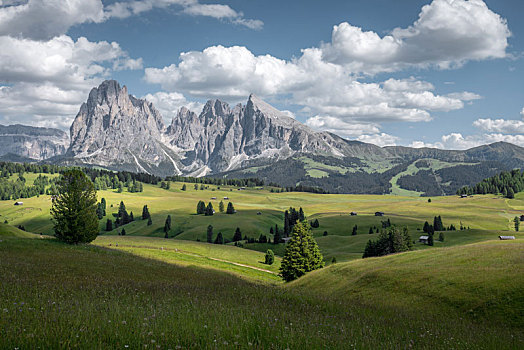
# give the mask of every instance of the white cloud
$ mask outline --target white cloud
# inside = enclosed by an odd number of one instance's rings
[[[21,122],[36,125],[50,125],[69,126],[72,118],[78,111],[80,104],[86,100],[89,90],[98,84],[109,75],[112,69],[132,69],[141,65],[141,59],[132,59],[116,42],[92,42],[82,37],[75,40],[63,34],[48,41],[39,41],[28,39],[23,39],[6,36],[0,36],[0,46],[3,50],[0,54],[0,75],[3,79],[0,83],[0,121],[4,123]]]
[[[416,22],[408,28],[397,28],[382,37],[371,31],[365,31],[346,22],[334,26],[331,42],[321,46],[325,60],[347,66],[354,72],[371,73],[393,71],[414,65],[423,67],[434,66],[444,69],[459,66],[467,61],[506,57],[507,39],[511,35],[505,19],[490,10],[482,0],[435,0],[423,7]]]
[[[17,3],[7,7],[8,4],[4,4],[0,9],[0,35],[8,35],[19,37],[19,36],[38,40],[46,40],[66,33],[69,28],[74,25],[89,22],[100,22],[104,20],[103,5],[100,0],[30,0],[25,3]]]
[[[106,7],[105,17],[108,18],[114,17],[119,18],[125,18],[158,8],[164,9],[174,5],[181,8],[181,12],[193,16],[202,16],[225,20],[235,24],[244,26],[248,28],[257,30],[263,28],[263,22],[260,20],[244,18],[244,14],[233,9],[228,5],[220,4],[202,4],[195,0],[143,0],[139,1],[116,2]]]
[[[398,137],[384,133],[379,133],[381,134],[366,135],[362,135],[357,138],[358,141],[375,144],[375,145],[383,147],[386,146],[395,146],[397,143],[399,139]]]
[[[477,135],[472,135],[464,136],[460,133],[452,133],[447,135],[442,136],[440,141],[433,143],[425,143],[421,141],[415,141],[410,144],[411,147],[425,147],[445,149],[457,149],[459,150],[468,149],[479,146],[503,141],[524,147],[524,135],[509,135],[498,133],[492,133]]]
[[[488,132],[502,133],[509,134],[524,134],[524,121],[520,120],[491,119],[478,119],[472,124],[476,127]]]
[[[113,3],[105,7],[101,0],[29,0],[27,1],[18,1],[0,2],[0,35],[7,35],[38,40],[48,40],[56,36],[66,34],[70,27],[84,23],[100,23],[112,18],[125,18],[159,8],[165,9],[171,6],[178,6],[182,12],[196,16],[204,16],[227,20],[232,23],[254,29],[260,29],[264,26],[262,21],[254,19],[246,19],[241,12],[237,12],[228,5],[216,4],[201,4],[196,0],[141,0]]]
[[[146,82],[160,84],[166,91],[179,91],[190,96],[219,98],[234,102],[242,100],[251,93],[266,97],[291,94],[293,103],[303,106],[303,112],[337,117],[346,122],[351,121],[374,123],[381,121],[431,121],[430,111],[447,111],[463,108],[463,101],[459,98],[435,95],[431,90],[435,88],[432,84],[412,78],[400,80],[390,79],[381,83],[363,83],[351,76],[343,67],[322,60],[320,49],[306,49],[300,58],[287,61],[268,55],[256,56],[245,47],[235,46],[231,47],[213,46],[201,51],[193,51],[180,54],[180,62],[163,68],[145,68],[145,78]]]
[[[356,137],[360,136],[364,134],[374,134],[379,133],[379,129],[377,125],[372,124],[368,124],[348,123],[343,121],[338,118],[333,117],[329,116],[317,116],[319,115],[307,119],[306,124],[307,125],[314,129],[319,130],[331,132],[337,134],[341,136],[350,137]]]
[[[152,103],[161,113],[164,119],[168,122],[174,117],[181,107],[185,107],[193,112],[199,114],[202,110],[204,104],[196,102],[191,102],[186,99],[183,94],[178,93],[174,92],[172,93],[160,92],[156,92],[158,93],[144,95],[146,96],[142,97]]]

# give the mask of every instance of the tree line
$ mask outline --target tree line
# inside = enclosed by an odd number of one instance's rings
[[[485,179],[473,186],[467,186],[460,188],[457,192],[458,195],[487,194],[503,195],[505,197],[510,199],[514,198],[515,194],[524,190],[524,173],[519,169],[515,169],[510,171],[504,171],[491,177]]]

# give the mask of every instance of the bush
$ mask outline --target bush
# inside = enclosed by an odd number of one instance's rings
[[[272,250],[270,249],[268,249],[265,255],[265,264],[270,265],[272,265],[274,262],[274,254]]]

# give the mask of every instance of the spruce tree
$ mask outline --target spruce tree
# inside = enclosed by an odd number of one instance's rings
[[[515,195],[513,188],[510,187],[507,192],[507,196],[505,196],[509,199],[513,199]]]
[[[152,224],[152,220],[151,216],[149,216],[147,224],[147,226],[151,226]]]
[[[171,229],[171,217],[172,216],[168,215],[165,222],[164,231],[167,234]]]
[[[278,244],[280,243],[282,239],[280,229],[279,231],[278,225],[275,225],[274,237],[273,242],[274,244]]]
[[[428,244],[429,246],[433,246],[434,244],[434,239],[433,235],[435,234],[431,233],[428,236]]]
[[[515,216],[514,221],[514,227],[516,232],[518,232],[519,231],[520,221],[518,216]]]
[[[219,232],[216,238],[214,243],[217,244],[224,244],[224,241],[223,236],[221,232]]]
[[[207,230],[207,241],[208,243],[212,243],[213,241],[213,227],[212,225],[208,225]]]
[[[234,234],[232,241],[235,242],[242,240],[242,235],[240,230],[239,227],[237,227]]]
[[[219,204],[219,212],[222,213],[226,210],[225,209],[223,201],[221,200]]]
[[[148,209],[147,205],[144,205],[142,213],[142,220],[144,220],[150,218],[149,210]]]
[[[126,234],[125,228],[122,228],[121,235],[123,236],[127,235]]]
[[[113,229],[113,225],[111,219],[107,219],[106,224],[106,229],[104,230],[108,231],[112,231]]]
[[[283,257],[280,270],[284,280],[289,282],[298,278],[306,273],[322,267],[324,266],[323,258],[319,248],[311,233],[310,225],[304,222],[300,222],[294,225],[291,239],[286,246],[284,257]]]
[[[196,213],[200,215],[201,214],[205,214],[206,208],[206,206],[204,202],[203,201],[199,201],[197,205]]]
[[[369,229],[369,232],[367,233],[372,234],[375,232],[373,232],[373,228],[371,226]]]
[[[235,212],[234,206],[233,206],[232,202],[229,202],[227,207],[226,214],[234,214]]]
[[[205,216],[211,216],[215,213],[213,213],[214,210],[211,202],[209,202],[206,208],[205,212]]]
[[[183,184],[182,188],[181,189],[182,191],[186,191],[187,187],[186,184]]]
[[[55,235],[58,239],[70,244],[83,243],[89,243],[95,239],[99,230],[96,212],[97,205],[96,192],[93,184],[82,170],[74,169],[63,173],[58,180],[57,187],[58,194],[52,198],[52,204],[51,213],[54,226]]]
[[[352,230],[352,235],[357,235],[358,232],[357,231],[358,228],[357,225],[355,225]]]
[[[444,242],[444,233],[442,232],[440,232],[438,240],[441,242]]]

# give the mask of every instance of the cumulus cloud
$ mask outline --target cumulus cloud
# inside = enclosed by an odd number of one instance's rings
[[[381,134],[366,135],[362,135],[357,138],[358,141],[366,142],[367,143],[371,143],[382,147],[387,146],[395,146],[397,143],[399,139],[398,137],[384,133],[379,133]]]
[[[161,113],[164,119],[168,122],[174,117],[181,107],[185,107],[190,110],[198,114],[202,111],[203,105],[202,103],[188,101],[183,94],[177,93],[156,92],[158,93],[144,95],[146,96],[142,97],[152,103]]]
[[[246,19],[242,13],[234,10],[229,5],[215,4],[201,4],[196,0],[141,0],[113,3],[105,7],[101,0],[30,0],[26,1],[16,1],[0,2],[0,35],[7,35],[28,38],[36,40],[47,40],[66,33],[73,26],[84,23],[100,23],[112,18],[125,18],[143,13],[156,8],[167,8],[173,6],[178,7],[182,13],[197,16],[204,16],[227,20],[232,23],[254,29],[260,29],[264,26],[262,21],[255,19]]]
[[[38,40],[46,40],[66,33],[69,28],[75,25],[88,22],[102,22],[104,18],[103,3],[99,0],[30,0],[24,3],[4,4],[0,8],[0,35],[9,35],[17,37],[23,37]]]
[[[347,66],[354,72],[371,73],[393,71],[410,66],[419,66],[423,67],[434,66],[444,69],[459,66],[470,60],[480,60],[506,57],[507,39],[511,35],[505,19],[489,9],[483,0],[435,0],[422,8],[417,21],[407,28],[397,28],[382,37],[371,31],[365,31],[346,22],[333,27],[331,42],[322,46],[324,58],[328,61]]]
[[[524,134],[524,121],[520,120],[491,119],[478,119],[472,124],[476,127],[482,130],[489,132],[501,133],[510,134]]]
[[[440,141],[433,143],[426,143],[422,141],[415,141],[410,144],[411,147],[419,148],[424,147],[446,149],[456,149],[461,150],[502,141],[510,143],[524,147],[524,135],[510,135],[499,133],[492,133],[477,135],[472,135],[464,136],[460,133],[452,133],[447,135],[443,135]]]
[[[329,116],[317,116],[319,115],[307,119],[306,124],[307,125],[314,129],[319,130],[331,132],[343,136],[355,138],[364,134],[374,134],[379,133],[379,129],[377,125],[371,124],[348,123],[343,121],[338,118],[333,117]]]
[[[90,89],[98,84],[114,70],[141,68],[141,59],[132,59],[116,42],[92,42],[82,36],[76,40],[63,34],[48,41],[41,41],[16,38],[8,36],[0,36],[0,46],[2,50],[0,57],[0,113],[0,121],[4,123],[21,122],[37,125],[47,125],[45,120],[51,120],[53,125],[62,126],[69,126],[72,118],[77,112],[80,105],[86,98]]]

